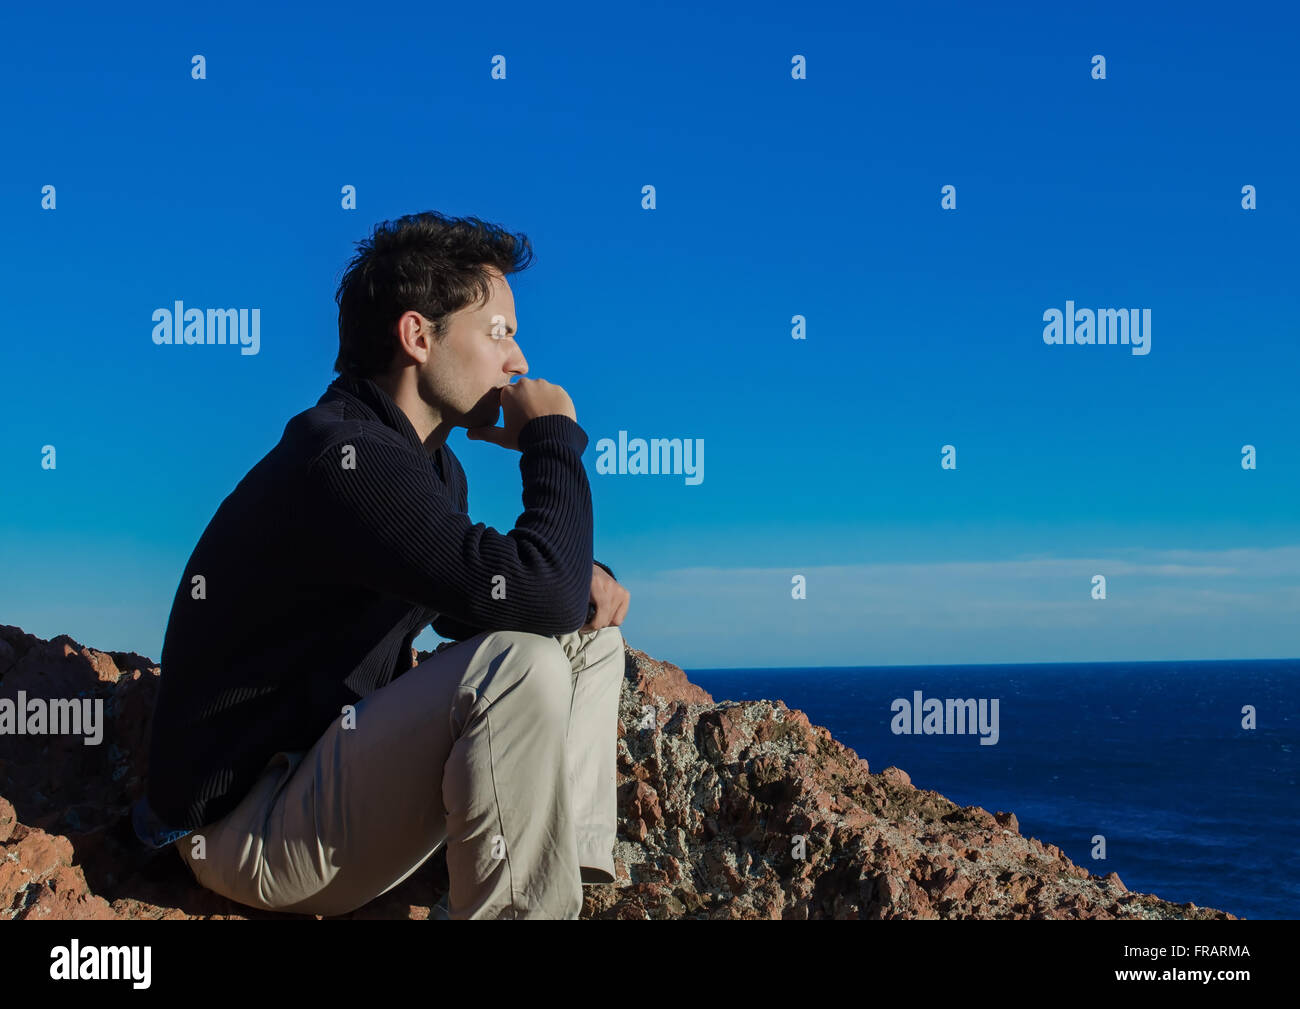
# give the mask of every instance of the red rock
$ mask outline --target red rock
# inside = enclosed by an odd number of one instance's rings
[[[8,841],[18,824],[16,813],[11,803],[0,796],[0,844]]]
[[[652,827],[663,822],[663,817],[655,790],[641,780],[635,780],[630,801],[630,811],[632,816],[643,819],[647,827]]]

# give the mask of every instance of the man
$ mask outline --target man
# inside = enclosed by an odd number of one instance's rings
[[[189,560],[174,601],[164,643],[146,798],[133,810],[137,836],[155,848],[173,842],[201,885],[241,903],[266,909],[327,915],[350,912],[401,883],[445,843],[450,881],[449,918],[577,918],[584,882],[614,881],[616,711],[624,664],[621,625],[630,596],[594,557],[591,490],[580,458],[588,442],[566,390],[527,374],[508,275],[531,261],[529,241],[478,221],[424,213],[384,223],[360,247],[339,287],[339,375],[314,407],[290,419],[279,443],[248,473],[214,515]],[[506,535],[470,520],[465,472],[444,439],[457,426],[471,437],[520,452],[524,511]],[[429,622],[446,641],[424,663],[411,667],[411,642]]]

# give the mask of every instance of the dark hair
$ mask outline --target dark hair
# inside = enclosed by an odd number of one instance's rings
[[[449,218],[433,210],[377,224],[369,239],[362,240],[337,289],[339,348],[333,371],[354,377],[371,378],[390,369],[398,345],[395,324],[406,311],[417,311],[431,321],[437,341],[445,339],[448,316],[474,302],[485,305],[492,292],[486,267],[495,266],[504,276],[528,268],[533,254],[528,238],[474,218]]]

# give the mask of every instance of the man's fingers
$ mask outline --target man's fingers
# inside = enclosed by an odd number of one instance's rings
[[[619,604],[611,611],[598,608],[597,612],[588,623],[582,628],[584,632],[603,628],[609,626],[618,626],[624,621],[630,601],[630,595],[625,594]],[[612,612],[611,616],[606,620],[605,613]]]
[[[606,621],[605,616],[607,609],[603,608],[598,605],[595,612],[587,622],[580,630],[585,633],[597,630],[607,625],[608,621]]]
[[[620,625],[624,620],[630,604],[630,593],[619,585],[614,595],[615,603],[607,602],[602,605],[592,598],[591,603],[597,608],[590,618],[578,631],[586,633],[606,627]]]

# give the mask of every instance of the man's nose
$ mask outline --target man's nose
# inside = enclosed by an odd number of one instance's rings
[[[521,352],[511,361],[508,369],[512,375],[522,376],[527,374],[528,370],[528,365],[525,356]]]

